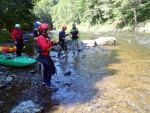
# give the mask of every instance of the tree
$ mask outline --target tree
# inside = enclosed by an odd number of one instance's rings
[[[21,0],[3,0],[1,1],[0,10],[0,27],[1,25],[0,29],[5,29],[9,31],[10,33],[12,29],[13,29],[15,24],[17,23],[21,24],[22,29],[27,30],[31,29],[34,27],[32,26],[31,26],[33,22],[36,18],[36,16],[30,11],[34,8],[35,2],[34,0],[25,0],[27,1]]]

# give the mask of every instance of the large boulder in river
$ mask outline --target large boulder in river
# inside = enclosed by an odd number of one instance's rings
[[[112,37],[98,37],[98,39],[95,39],[96,46],[97,45],[107,45],[112,46],[110,45],[115,45],[117,42],[116,38]]]

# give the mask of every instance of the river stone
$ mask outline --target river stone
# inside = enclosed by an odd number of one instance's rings
[[[6,77],[6,82],[12,82],[13,78],[11,77]]]
[[[36,104],[30,100],[26,101],[24,101],[22,102],[12,110],[11,111],[10,113],[35,113],[39,112],[40,113],[43,108]]]
[[[117,42],[116,38],[112,37],[97,37],[99,38],[95,39],[96,45],[110,45],[108,46],[112,45],[115,45]]]
[[[70,70],[66,70],[64,74],[66,76],[67,76],[71,75],[71,71]]]
[[[0,78],[0,83],[1,85],[4,81],[5,83],[6,76],[1,75]]]
[[[17,77],[16,74],[11,74],[10,77],[15,78]]]
[[[4,84],[0,84],[0,90],[5,88],[8,87]]]
[[[5,73],[1,72],[0,71],[0,75],[3,75]]]
[[[59,51],[60,49],[60,47],[58,46],[52,46],[51,49],[53,51]]]
[[[34,70],[30,70],[30,73],[33,74],[37,71]]]

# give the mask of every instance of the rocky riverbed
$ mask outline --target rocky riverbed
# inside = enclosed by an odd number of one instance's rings
[[[11,84],[4,84],[7,85],[0,90],[0,110],[4,112],[18,112],[16,111],[29,113],[33,112],[58,113],[123,113],[121,112],[130,113],[150,113],[150,99],[149,95],[150,89],[149,84],[150,76],[149,69],[150,65],[149,60],[149,51],[145,51],[148,49],[142,46],[135,40],[139,37],[145,37],[140,34],[129,34],[125,33],[117,34],[110,34],[101,34],[101,36],[112,36],[116,35],[117,39],[117,45],[111,46],[99,46],[93,47],[83,46],[82,51],[73,53],[70,49],[66,58],[65,54],[58,58],[57,57],[57,51],[52,51],[51,55],[57,69],[58,74],[52,77],[52,83],[60,89],[55,92],[51,92],[42,86],[42,80],[41,73],[38,69],[37,65],[25,68],[10,68],[4,66],[0,66],[1,70],[1,74],[4,78],[11,77]],[[145,35],[146,39],[148,37]]]

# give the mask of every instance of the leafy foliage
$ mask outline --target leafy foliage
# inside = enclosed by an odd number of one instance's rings
[[[1,0],[0,11],[0,15],[3,15],[1,16],[0,17],[0,30],[3,29],[5,29],[9,31],[10,33],[11,31],[14,27],[14,25],[18,23],[19,24],[20,24],[23,30],[29,30],[33,28],[33,22],[35,21],[36,17],[32,12],[31,10],[33,9],[35,4],[35,0]]]
[[[75,23],[84,25],[84,24],[88,23],[89,26],[93,26],[105,23],[111,24],[119,22],[121,23],[121,26],[131,25],[135,25],[139,22],[142,22],[148,19],[150,19],[150,1],[148,0],[73,0],[22,0],[1,0],[0,11],[0,23],[0,30],[2,29],[6,29],[9,31],[11,31],[16,23],[19,23],[24,30],[29,30],[33,28],[33,23],[38,20],[43,23],[49,23],[52,29],[54,27],[59,29],[62,25],[66,25],[71,23]]]

